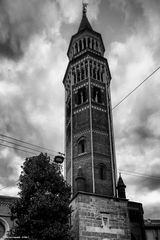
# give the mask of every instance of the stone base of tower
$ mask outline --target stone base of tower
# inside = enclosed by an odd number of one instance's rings
[[[82,192],[78,192],[73,198],[71,202],[72,212],[71,222],[72,226],[72,240],[113,240],[117,239],[130,240],[145,240],[144,224],[143,219],[143,211],[141,203],[131,202],[125,199],[113,198],[108,197],[99,195]]]

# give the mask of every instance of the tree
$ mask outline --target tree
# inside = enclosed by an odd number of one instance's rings
[[[16,225],[14,231],[11,231],[11,236],[26,236],[30,239],[39,240],[37,239],[46,240],[66,240],[70,239],[70,232],[69,219],[71,211],[69,206],[70,196],[70,186],[68,186],[63,177],[61,171],[61,167],[53,162],[52,163],[47,155],[41,153],[39,156],[35,156],[30,158],[26,158],[26,159],[22,167],[22,171],[20,176],[18,185],[20,189],[19,196],[18,200],[11,206],[11,211],[12,219],[15,219]]]

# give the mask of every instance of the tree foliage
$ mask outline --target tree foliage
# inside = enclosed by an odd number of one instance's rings
[[[69,219],[71,210],[69,206],[70,196],[70,188],[65,181],[62,175],[60,166],[50,161],[50,158],[46,155],[41,153],[39,156],[36,156],[26,159],[22,167],[22,171],[19,180],[19,186],[20,190],[18,199],[11,208],[12,219],[15,219],[16,223],[16,227],[12,232],[12,236],[26,236],[35,240],[39,239],[44,240],[66,240],[70,239],[70,234]]]

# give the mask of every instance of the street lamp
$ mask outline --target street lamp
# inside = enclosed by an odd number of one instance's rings
[[[62,155],[58,155],[54,157],[54,162],[58,164],[62,164],[64,160],[64,157]]]

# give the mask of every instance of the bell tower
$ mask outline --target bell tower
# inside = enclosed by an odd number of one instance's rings
[[[108,196],[116,196],[116,169],[112,121],[110,87],[111,76],[107,60],[104,56],[105,49],[101,35],[92,29],[86,14],[87,10],[87,4],[83,4],[83,8],[82,19],[77,33],[72,36],[67,54],[69,59],[69,63],[65,75],[63,82],[65,87],[65,99],[66,119],[65,123],[66,135],[66,175],[67,181],[72,185],[73,196],[78,190],[79,182],[78,173],[78,169],[81,168],[81,172],[83,172],[84,186],[83,192],[102,194]]]
[[[120,175],[117,185],[116,182],[117,174],[112,119],[110,87],[111,76],[107,59],[104,56],[105,49],[101,34],[93,30],[87,18],[87,4],[83,4],[82,19],[77,33],[72,36],[67,53],[69,61],[63,82],[65,89],[65,146],[66,150],[65,173],[67,182],[71,185],[72,193],[71,205],[72,209],[71,223],[72,229],[72,240],[90,240],[88,239],[101,240],[121,239],[130,240],[145,240],[142,204],[126,200],[125,188],[126,187]]]

